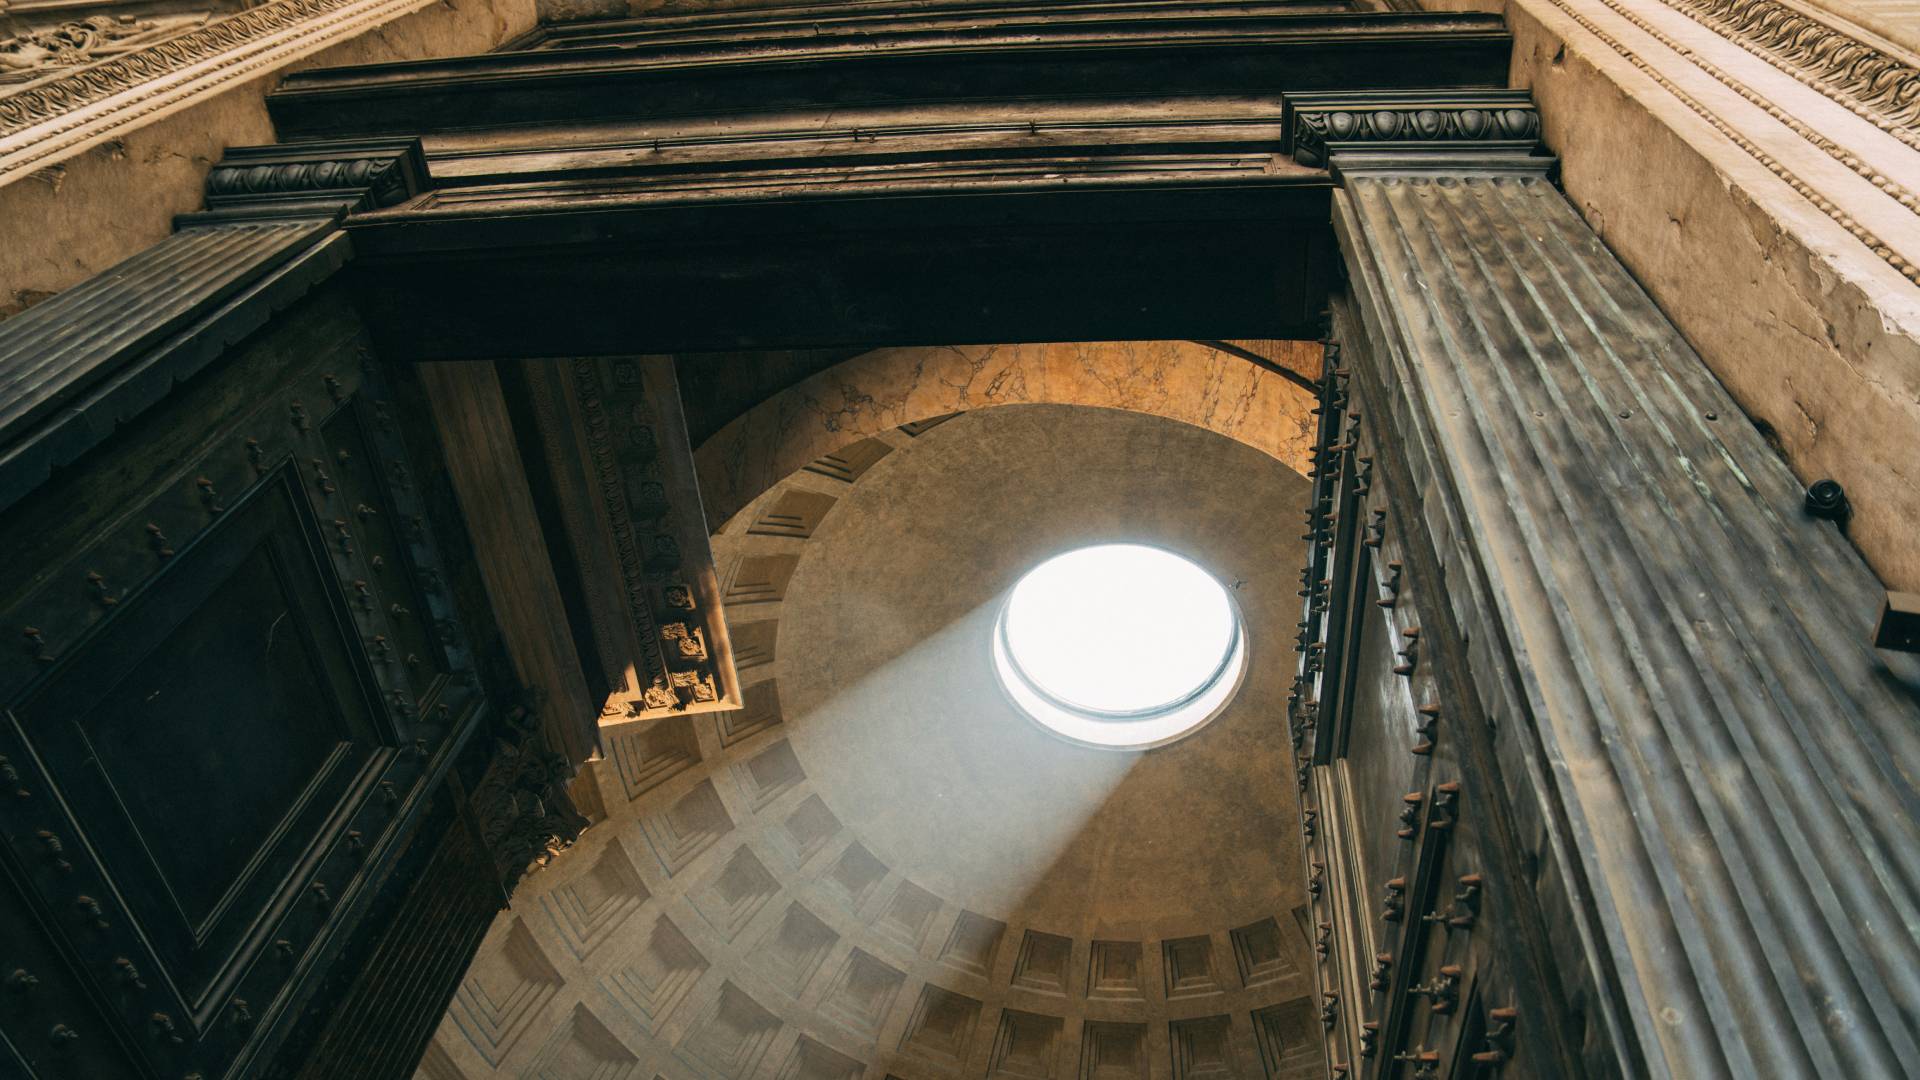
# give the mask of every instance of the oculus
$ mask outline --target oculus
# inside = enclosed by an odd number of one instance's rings
[[[1164,745],[1194,732],[1216,716],[1238,690],[1248,660],[1244,622],[1226,586],[1194,562],[1165,549],[1141,544],[1114,543],[1083,547],[1054,556],[1027,572],[1010,590],[993,628],[993,662],[1001,687],[1020,710],[1044,728],[1077,744],[1108,749],[1145,749]]]

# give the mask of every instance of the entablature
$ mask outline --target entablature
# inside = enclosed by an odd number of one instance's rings
[[[997,25],[984,18],[965,28],[913,27],[834,35],[795,25],[776,38],[711,40],[497,53],[451,60],[312,70],[293,74],[268,100],[278,131],[289,138],[407,134],[428,137],[541,124],[636,123],[673,117],[756,114],[905,103],[1037,101],[1418,86],[1489,87],[1504,86],[1511,39],[1496,15],[1412,13],[1283,14],[1279,7],[1244,16],[1196,18],[1176,3],[1155,5],[1127,19],[1093,27],[1050,20]]]

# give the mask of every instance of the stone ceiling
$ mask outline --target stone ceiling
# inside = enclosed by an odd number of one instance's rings
[[[609,814],[572,850],[529,880],[489,933],[420,1069],[429,1080],[499,1076],[761,1080],[992,1077],[1171,1080],[1308,1076],[1320,1064],[1289,752],[1281,724],[1294,597],[1295,539],[1276,527],[1305,500],[1305,480],[1256,447],[1161,417],[1081,406],[1015,405],[915,423],[858,441],[797,471],[742,509],[713,537],[747,707],[608,730],[608,759],[592,766]],[[1062,547],[1123,537],[1161,543],[1192,555],[1235,587],[1254,649],[1249,679],[1226,713],[1192,738],[1145,754],[1091,750],[1064,743],[1018,716],[993,684],[984,637],[996,600],[1022,570]]]

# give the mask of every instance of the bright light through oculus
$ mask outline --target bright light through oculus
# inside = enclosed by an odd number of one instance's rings
[[[1190,732],[1217,714],[1238,687],[1246,662],[1244,631],[1235,605],[1221,582],[1192,562],[1164,549],[1136,544],[1107,544],[1070,551],[1039,565],[1014,585],[995,627],[994,667],[1010,697],[1037,722],[1074,741],[1102,747],[1144,748],[1163,744]]]

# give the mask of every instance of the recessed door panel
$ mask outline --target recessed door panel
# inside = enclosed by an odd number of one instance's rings
[[[40,691],[13,713],[86,830],[85,836],[161,958],[168,978],[187,1002],[196,1006],[296,877],[299,864],[385,740],[312,544],[313,533],[285,477],[264,484],[122,606]]]

